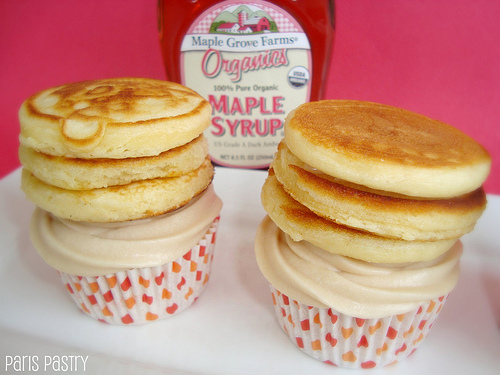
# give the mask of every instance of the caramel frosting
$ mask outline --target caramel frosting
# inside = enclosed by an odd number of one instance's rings
[[[459,276],[459,261],[463,250],[461,242],[457,241],[449,251],[430,261],[391,264],[371,263],[327,252],[306,241],[294,241],[266,216],[259,227],[255,243],[257,262],[264,276],[278,290],[298,302],[314,307],[328,307],[350,316],[367,319],[378,318],[405,313],[416,308],[426,301],[446,295],[455,287]]]
[[[30,230],[32,242],[44,260],[50,265],[60,271],[78,276],[95,276],[113,273],[133,268],[154,267],[173,261],[186,253],[203,238],[213,222],[218,216],[222,207],[222,201],[215,193],[212,184],[206,191],[178,210],[162,215],[138,220],[110,223],[93,223],[73,221],[59,218],[37,207],[33,215]]]

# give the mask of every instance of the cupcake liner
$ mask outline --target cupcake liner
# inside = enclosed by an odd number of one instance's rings
[[[423,304],[418,308],[407,313],[378,319],[362,319],[346,315],[329,308],[318,308],[305,305],[291,299],[270,285],[271,291],[277,317],[281,327],[297,347],[310,356],[318,360],[341,367],[355,369],[382,367],[402,360],[411,355],[426,337],[439,314],[448,296],[433,299]]]
[[[176,260],[160,266],[132,269],[102,276],[84,277],[60,272],[60,276],[78,307],[89,316],[103,322],[120,325],[139,325],[162,319],[183,311],[196,301],[203,291],[210,276],[215,247],[216,235],[220,217],[217,217],[203,238],[184,255]]]

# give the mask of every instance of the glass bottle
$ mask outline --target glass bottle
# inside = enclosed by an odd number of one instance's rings
[[[209,143],[210,156],[215,164],[231,167],[260,169],[268,167],[283,135],[283,126],[286,115],[303,102],[319,100],[323,98],[334,41],[334,0],[327,0],[158,0],[158,24],[161,47],[168,80],[180,83],[196,91],[211,103],[213,110],[210,126],[205,133]]]

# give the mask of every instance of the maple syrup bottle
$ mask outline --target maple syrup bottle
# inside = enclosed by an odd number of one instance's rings
[[[168,80],[180,83],[196,91],[211,103],[213,110],[210,127],[204,133],[208,140],[211,159],[216,164],[230,167],[260,169],[268,167],[280,141],[284,135],[283,126],[286,115],[300,104],[323,98],[334,39],[334,0],[254,0],[250,1],[236,0],[158,0],[158,22],[160,42]]]

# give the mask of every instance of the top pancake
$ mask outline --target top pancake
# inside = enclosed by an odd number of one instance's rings
[[[142,78],[116,78],[110,79],[72,83],[41,91],[27,99],[21,107],[19,114],[21,128],[20,141],[22,145],[49,155],[77,158],[123,158],[153,156],[187,143],[199,136],[210,125],[211,105],[195,92],[181,85],[166,81]]]
[[[488,175],[491,163],[491,159],[487,151],[474,140],[458,130],[446,124],[412,112],[390,106],[368,102],[326,100],[303,104],[290,113],[285,122],[285,141],[292,153],[309,165],[331,176],[379,190],[394,192],[410,196],[433,198],[446,198],[465,194],[480,187]]]

